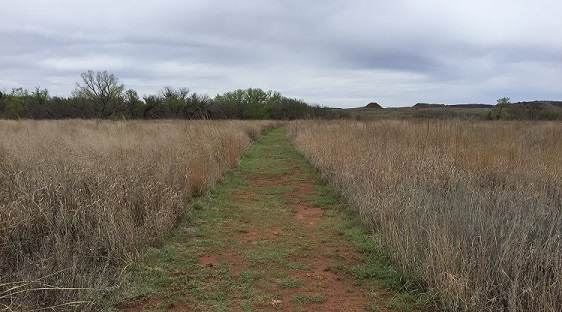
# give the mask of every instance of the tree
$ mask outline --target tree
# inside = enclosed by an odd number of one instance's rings
[[[510,109],[510,98],[506,97],[504,97],[499,99],[498,98],[496,106],[488,113],[488,119],[496,120],[503,119],[513,119],[515,114],[514,113],[518,111],[516,110]]]
[[[49,103],[51,98],[47,89],[41,89],[37,86],[34,91],[27,98],[27,116],[36,119],[54,118],[52,111],[49,108]]]
[[[243,115],[244,105],[244,96],[245,92],[240,89],[231,92],[227,92],[222,95],[217,94],[214,100],[215,112],[215,118],[232,119],[242,119]]]
[[[13,88],[9,95],[4,96],[3,102],[3,106],[4,116],[8,118],[15,119],[25,117],[27,109],[27,101],[30,96],[28,90],[18,87],[20,88]]]
[[[81,76],[84,84],[76,83],[77,87],[73,93],[74,97],[83,98],[91,102],[94,106],[96,117],[101,118],[106,118],[113,114],[114,115],[121,109],[121,105],[123,102],[123,92],[125,88],[123,84],[120,84],[118,78],[106,71],[94,73],[91,69],[86,72],[81,74]]]
[[[271,96],[272,91],[266,92],[259,88],[250,88],[245,91],[244,99],[245,101],[245,108],[243,112],[243,119],[266,119],[267,117],[269,100]]]
[[[175,89],[169,86],[167,86],[161,91],[161,95],[165,104],[168,109],[169,116],[174,118],[178,118],[182,116],[186,107],[187,103],[187,99],[189,94],[189,88],[183,88]]]
[[[139,118],[143,117],[143,103],[141,99],[139,98],[138,94],[135,90],[131,89],[128,89],[124,94],[124,102],[127,109],[127,117],[133,119]]]
[[[186,106],[184,110],[184,117],[190,119],[209,119],[209,107],[211,106],[212,102],[211,98],[206,94],[202,94],[192,93],[186,100]]]
[[[259,88],[251,88],[244,90],[240,89],[232,92],[228,92],[221,95],[217,95],[214,100],[213,114],[219,118],[242,119],[265,119],[269,117],[269,112],[270,108],[280,101],[281,97],[280,93],[270,91],[266,92]]]
[[[502,98],[497,100],[497,105],[501,105],[504,106],[510,104],[511,104],[510,99],[509,97],[504,97]]]
[[[167,117],[165,113],[165,108],[162,97],[154,95],[150,95],[143,97],[145,105],[142,114],[142,119],[152,119],[165,118]]]

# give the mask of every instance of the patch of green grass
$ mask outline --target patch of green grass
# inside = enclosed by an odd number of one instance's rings
[[[283,162],[277,162],[277,164],[274,162],[270,162],[270,163],[266,168],[266,170],[262,172],[266,174],[276,175],[285,174],[283,175],[289,174],[290,170],[290,168],[286,166],[285,167]]]
[[[322,303],[326,302],[327,299],[325,295],[319,294],[312,295],[308,294],[298,294],[291,299],[291,303],[292,302],[296,304],[303,304],[318,303]]]
[[[364,305],[364,307],[367,311],[371,312],[375,312],[384,311],[386,310],[384,306],[381,302],[369,302]]]
[[[385,266],[374,264],[368,264],[355,266],[350,269],[350,271],[356,279],[366,279],[375,278],[383,282],[386,287],[392,290],[400,290],[404,289],[407,283],[397,271],[391,266]]]
[[[202,210],[204,207],[201,201],[199,200],[197,200],[192,203],[191,208],[195,210]]]
[[[337,199],[335,198],[334,193],[330,187],[326,184],[322,182],[321,182],[316,186],[317,195],[314,201],[313,205],[316,207],[334,207],[338,205]]]
[[[398,271],[392,263],[392,259],[382,247],[378,246],[374,239],[372,234],[366,231],[365,227],[361,224],[350,224],[350,227],[342,230],[342,234],[348,238],[356,249],[361,252],[365,260],[365,264],[352,267],[350,271],[356,279],[367,279],[374,278],[378,280],[387,288],[394,291],[399,291],[416,288],[416,287],[406,280],[401,272]]]
[[[371,255],[376,253],[380,254],[380,250],[376,250],[376,244],[372,236],[366,231],[365,227],[358,223],[353,224],[349,224],[349,227],[342,230],[342,234],[350,240],[355,249],[359,251],[364,254]]]
[[[261,270],[245,270],[238,273],[239,280],[240,279],[243,281],[250,281],[260,279],[264,277],[265,273]]]
[[[323,207],[332,206],[336,204],[336,202],[333,197],[316,197],[313,204],[314,207]]]
[[[288,261],[286,264],[287,268],[295,270],[309,270],[311,269],[310,265],[302,262],[294,261]]]
[[[262,251],[254,249],[250,249],[252,250],[247,251],[246,255],[248,260],[260,263],[269,263],[286,264],[286,260],[287,252],[282,251],[278,250],[270,250]]]
[[[287,278],[285,279],[284,279],[279,282],[279,286],[282,288],[299,288],[303,286],[303,282],[302,278]]]
[[[413,291],[407,292],[402,292],[395,296],[387,303],[386,307],[389,308],[400,311],[410,311],[414,307],[421,310],[424,307],[429,305],[429,300],[428,296],[424,294],[420,294]]]
[[[278,185],[274,186],[270,186],[262,187],[259,192],[265,195],[282,195],[288,192],[295,191],[297,187],[290,185]]]

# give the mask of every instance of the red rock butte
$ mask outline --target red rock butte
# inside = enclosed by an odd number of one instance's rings
[[[368,104],[367,103],[366,108],[382,109],[383,109],[379,104],[375,102],[372,102]]]

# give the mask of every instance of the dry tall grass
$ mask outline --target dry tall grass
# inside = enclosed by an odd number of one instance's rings
[[[190,121],[122,122],[69,120],[71,121],[0,121],[0,310],[21,310],[59,306],[103,293],[117,273],[117,269],[127,263],[139,247],[162,236],[183,216],[190,211],[187,206],[189,198],[210,188],[228,168],[235,166],[251,141],[273,123],[262,121]]]
[[[443,308],[453,311],[562,311],[562,123],[441,121],[421,121],[340,122],[300,121],[291,123],[288,128],[289,135],[302,153],[306,155],[376,230],[403,271],[427,285]]]

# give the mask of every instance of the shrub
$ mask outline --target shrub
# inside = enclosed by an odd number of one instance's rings
[[[539,119],[544,120],[559,120],[561,116],[560,111],[554,110],[541,110],[538,115]]]

